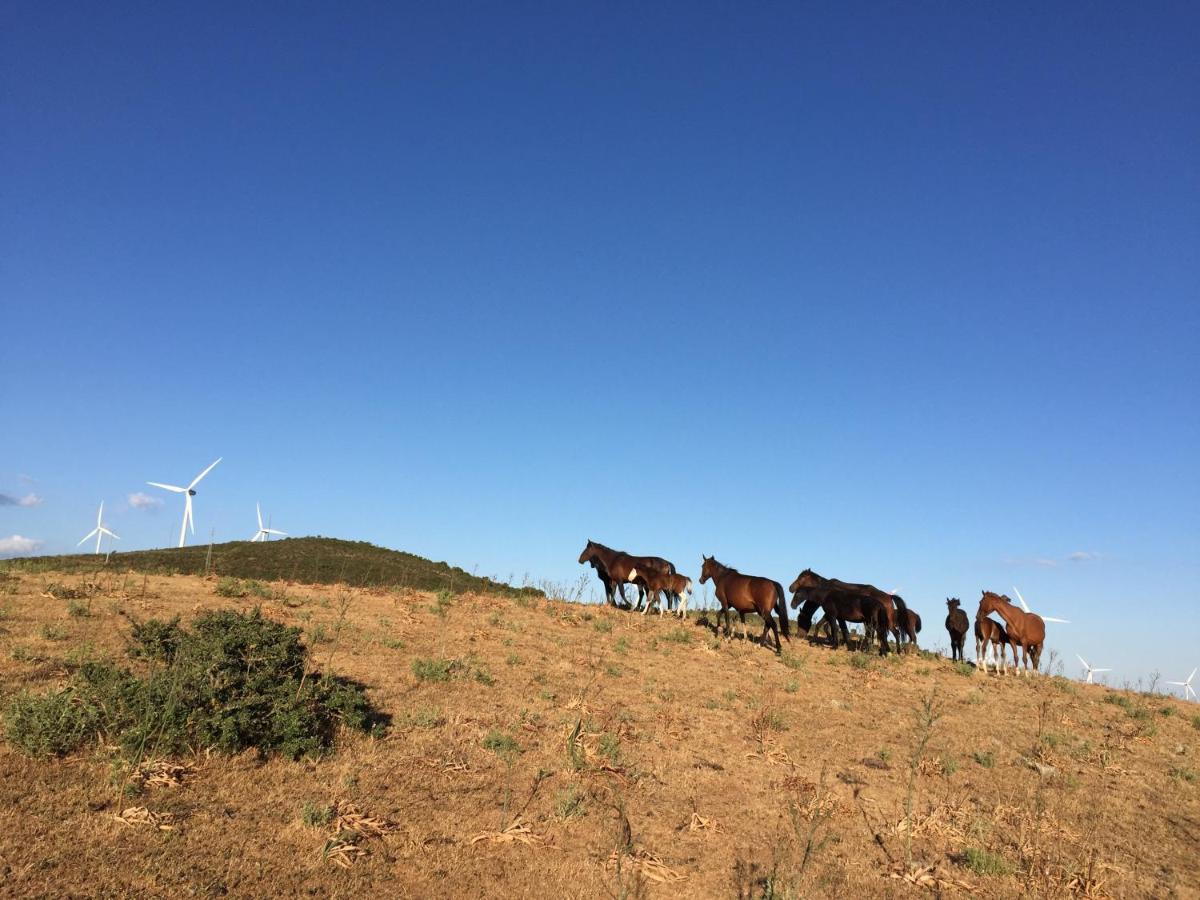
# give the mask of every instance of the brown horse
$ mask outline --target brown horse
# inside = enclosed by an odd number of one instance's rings
[[[792,607],[796,608],[804,601],[815,596],[820,603],[831,592],[838,592],[847,596],[871,597],[883,605],[886,613],[886,634],[890,632],[895,637],[897,652],[901,647],[900,620],[907,622],[907,607],[901,596],[888,593],[868,584],[849,583],[821,576],[810,569],[806,569],[798,575],[789,588],[789,592],[793,594]],[[869,632],[876,624],[872,618],[865,623]],[[915,644],[915,633],[912,637]]]
[[[664,614],[663,605],[657,601],[660,593],[666,594],[666,605],[669,610],[673,599],[677,603],[673,613],[681,618],[686,618],[687,603],[692,590],[692,580],[678,573],[670,574],[653,572],[638,569],[635,578],[635,583],[646,591],[647,596],[643,614],[647,614],[653,604],[657,604],[660,617]]]
[[[914,610],[906,608],[900,622],[902,635],[906,636],[915,649],[917,646],[917,639],[916,635],[921,631],[922,623],[921,617]]]
[[[964,648],[966,634],[970,627],[970,623],[965,612],[960,609],[961,601],[957,598],[947,598],[946,603],[949,611],[945,621],[945,626],[950,636],[953,661],[965,661]]]
[[[579,558],[579,564],[591,563],[605,587],[606,601],[609,605],[616,606],[614,592],[619,591],[623,603],[629,608],[629,604],[624,592],[624,584],[636,583],[637,570],[674,574],[676,570],[673,564],[661,557],[634,556],[605,546],[589,540]],[[641,607],[644,591],[640,586],[638,603]]]
[[[700,583],[704,584],[711,578],[714,583],[716,596],[722,607],[717,619],[724,615],[726,639],[730,638],[730,608],[737,610],[744,629],[746,612],[757,612],[763,620],[764,626],[760,641],[765,646],[768,633],[774,633],[777,653],[781,653],[780,628],[784,637],[790,641],[787,607],[782,585],[765,577],[744,575],[710,557],[701,556],[703,561]],[[778,615],[778,626],[772,615],[772,610]]]
[[[838,632],[840,627],[842,638],[849,648],[849,635],[846,622],[862,622],[866,626],[874,626],[872,630],[879,636],[880,656],[888,653],[887,635],[888,627],[887,612],[882,603],[876,598],[865,595],[836,590],[813,590],[808,596],[797,615],[797,625],[807,632],[811,631],[813,616],[818,608],[823,610],[826,621],[830,623],[831,643],[835,650],[838,646]]]
[[[1020,674],[1028,674],[1031,661],[1035,673],[1038,671],[1041,653],[1045,638],[1045,621],[1035,613],[1026,613],[1014,605],[1006,596],[983,590],[979,607],[978,616],[986,616],[993,611],[1003,619],[1007,627],[1009,642],[1013,647],[1014,667]],[[1021,662],[1025,665],[1023,670],[1017,660],[1017,647],[1021,648]]]
[[[989,646],[995,648],[994,653],[997,658],[997,669],[1000,674],[1004,674],[1005,666],[1005,647],[1009,642],[1008,634],[1003,626],[990,618],[977,612],[974,625],[974,631],[976,642],[976,653],[977,665],[982,665],[984,672],[988,672],[988,664],[987,659]]]

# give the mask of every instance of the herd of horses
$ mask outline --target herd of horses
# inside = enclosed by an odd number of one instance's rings
[[[898,652],[906,640],[915,649],[922,619],[899,595],[865,584],[846,582],[822,576],[805,568],[788,588],[798,627],[814,634],[813,619],[819,610],[823,615],[815,630],[828,623],[832,647],[850,643],[848,623],[862,623],[866,645],[878,640],[880,656],[889,653],[888,636],[893,636]],[[628,609],[640,610],[644,616],[656,604],[661,617],[668,611],[685,618],[688,600],[694,589],[691,579],[677,572],[675,565],[663,557],[634,555],[588,540],[578,563],[592,565],[604,587],[606,603]],[[790,642],[788,607],[783,585],[769,578],[743,574],[709,556],[702,556],[701,585],[711,580],[718,603],[717,629],[723,620],[725,638],[731,637],[730,613],[737,612],[745,637],[747,613],[757,613],[764,623],[759,642],[766,646],[768,635],[773,636],[776,654],[782,651],[781,636]],[[1031,661],[1036,672],[1045,636],[1045,623],[1037,614],[1024,612],[1006,596],[984,590],[975,618],[976,660],[988,671],[987,651],[999,656],[997,671],[1005,672],[1005,646],[1012,646],[1014,668],[1019,671],[1018,650],[1027,672]],[[955,661],[963,659],[963,646],[970,624],[958,598],[949,598],[946,622]],[[636,607],[626,598],[625,585],[634,585],[639,592]],[[1002,619],[1003,625],[988,616],[992,612]]]

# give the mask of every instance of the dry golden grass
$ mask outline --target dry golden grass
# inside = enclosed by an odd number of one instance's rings
[[[1128,696],[1150,714],[1134,717],[1097,686],[960,674],[947,662],[913,657],[851,666],[850,657],[794,638],[782,661],[751,642],[715,643],[704,627],[553,601],[461,596],[447,602],[422,593],[273,584],[261,599],[228,600],[201,578],[151,576],[145,581],[45,574],[0,580],[0,694],[56,686],[68,678],[71,658],[122,654],[129,620],[253,604],[312,635],[317,664],[368,684],[373,703],[395,718],[386,738],[346,736],[337,754],[322,761],[261,760],[254,754],[148,761],[132,772],[100,745],[61,760],[31,760],[0,742],[0,892],[12,896],[117,895],[358,895],[507,897],[549,892],[566,897],[897,896],[1197,896],[1200,883],[1200,785],[1194,707],[1168,698]],[[446,681],[418,680],[411,665],[416,658],[453,661]],[[64,599],[47,594],[52,581],[80,590],[91,614],[70,616]],[[937,687],[923,753],[918,714]],[[328,811],[318,823],[306,807]]]

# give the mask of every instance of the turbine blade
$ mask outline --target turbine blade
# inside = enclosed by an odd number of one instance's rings
[[[94,529],[78,542],[77,546],[81,545],[92,537],[97,533],[98,529]]]
[[[1112,669],[1110,668],[1098,668],[1091,670],[1094,672],[1105,672],[1112,671]]]
[[[99,527],[102,523],[102,516],[104,503],[101,501],[98,512],[97,520],[97,524]]]
[[[120,541],[120,537],[105,527],[100,528],[101,533],[109,536]]]
[[[263,527],[260,504],[256,500],[256,510],[257,514],[258,526],[259,530],[261,531]]]
[[[180,487],[161,483],[151,482],[147,482],[148,485],[154,486],[174,492],[179,493],[186,493],[187,488]]]
[[[1090,669],[1090,668],[1085,660],[1081,656],[1077,654],[1077,657],[1080,661],[1084,667]]]
[[[1013,589],[1016,594],[1021,606],[1026,613],[1030,613],[1031,611],[1024,599],[1019,590],[1014,585]]]
[[[1190,683],[1198,671],[1200,671],[1200,667],[1194,668],[1193,672],[1188,676],[1187,682]]]
[[[1041,618],[1046,622],[1058,623],[1065,624],[1070,624],[1069,620],[1064,620],[1066,619],[1044,616]]]
[[[277,530],[268,528],[263,530],[267,533],[278,535],[287,536],[287,533]]]
[[[189,493],[186,497],[185,510],[185,520],[190,528],[193,535],[195,534],[192,498]]]
[[[192,481],[188,487],[189,490],[195,487],[218,463],[222,461],[223,458],[218,458],[203,471]]]

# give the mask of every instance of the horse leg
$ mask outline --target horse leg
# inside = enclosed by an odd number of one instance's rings
[[[776,645],[776,653],[781,655],[782,647],[779,630],[774,618],[769,612],[764,617],[767,625],[770,629],[774,636]],[[763,641],[766,642],[766,632],[764,629]]]

